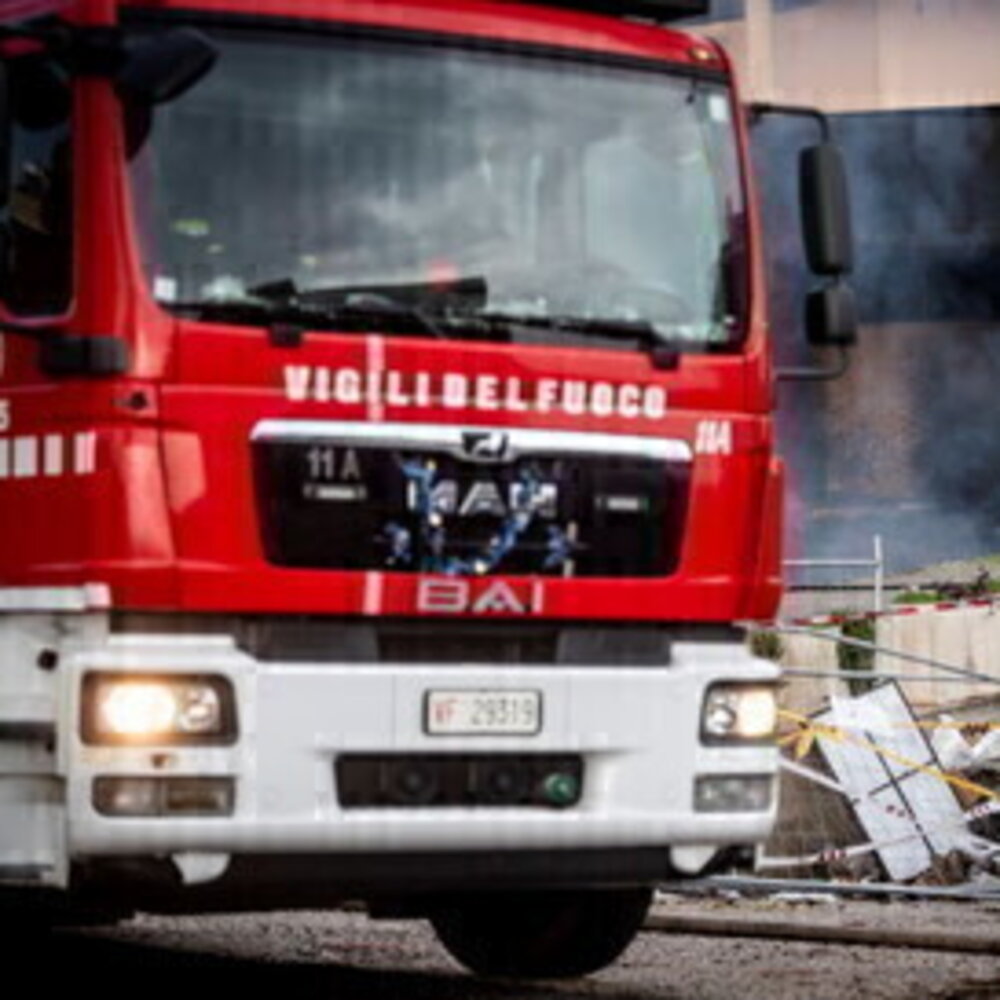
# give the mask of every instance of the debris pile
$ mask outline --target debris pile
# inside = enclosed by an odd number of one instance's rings
[[[842,830],[836,841],[793,856],[766,855],[758,860],[758,869],[826,868],[827,875],[861,881],[879,877],[900,883],[947,885],[1000,876],[1000,724],[988,721],[964,722],[947,715],[925,720],[916,716],[901,687],[890,680],[856,694],[831,697],[828,707],[813,716],[785,711],[790,727],[783,740],[783,768],[790,774],[825,791],[827,808],[843,816],[845,804],[854,829]],[[839,810],[830,809],[833,795],[842,800]]]

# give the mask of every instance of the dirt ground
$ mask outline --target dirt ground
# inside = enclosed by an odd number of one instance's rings
[[[612,1000],[756,1000],[819,1000],[857,997],[884,1000],[982,1000],[1000,997],[1000,901],[979,903],[847,901],[833,898],[810,903],[739,899],[730,900],[665,897],[655,907],[656,915],[739,918],[841,927],[945,931],[989,942],[990,952],[978,954],[894,947],[643,932],[616,965],[590,978],[551,983],[480,982],[468,976],[441,950],[427,924],[419,921],[373,922],[356,911],[187,918],[140,917],[114,928],[58,932],[38,951],[33,945],[6,951],[5,960],[24,964],[34,986],[65,983],[67,975],[109,998],[206,996],[217,988],[234,997],[248,989],[286,999],[323,996],[361,1000],[496,1000],[503,998],[608,998]]]

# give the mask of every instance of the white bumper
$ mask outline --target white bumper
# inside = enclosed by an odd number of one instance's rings
[[[315,854],[603,849],[756,843],[768,836],[777,806],[755,813],[698,813],[694,807],[694,782],[699,775],[775,775],[778,755],[772,747],[710,747],[699,742],[700,713],[706,686],[718,680],[774,680],[778,671],[734,644],[677,643],[669,668],[568,667],[292,664],[258,662],[236,649],[229,640],[209,637],[116,637],[99,650],[79,652],[68,665],[66,696],[60,711],[60,764],[67,780],[67,846],[71,858],[170,854]],[[342,809],[335,785],[335,760],[343,753],[416,754],[450,753],[581,754],[585,767],[582,801],[570,809],[507,807]],[[80,739],[80,682],[87,671],[218,673],[230,678],[238,695],[239,739],[232,747],[116,748],[85,746]],[[121,775],[231,776],[236,780],[236,813],[224,818],[117,818],[100,815],[91,802],[95,778]],[[424,733],[423,706],[427,690],[438,689],[530,689],[542,692],[545,724],[537,736],[437,737]]]

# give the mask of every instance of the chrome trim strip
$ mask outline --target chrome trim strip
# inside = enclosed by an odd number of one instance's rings
[[[474,460],[465,450],[466,435],[505,435],[509,445],[502,460],[507,461],[522,455],[547,454],[609,455],[655,459],[660,461],[690,463],[693,459],[692,446],[685,440],[630,435],[479,426],[430,425],[410,423],[370,423],[339,421],[266,419],[256,424],[251,435],[252,441],[328,441],[346,445],[404,449],[424,447],[445,451],[465,460]]]

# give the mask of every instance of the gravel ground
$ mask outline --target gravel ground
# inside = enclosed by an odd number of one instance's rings
[[[860,926],[963,930],[997,940],[996,953],[976,955],[877,947],[643,933],[615,966],[587,979],[550,983],[480,982],[469,978],[443,951],[424,922],[372,922],[359,913],[337,912],[190,918],[141,917],[112,929],[62,932],[45,942],[44,951],[6,949],[6,961],[22,959],[35,987],[72,977],[109,1000],[118,996],[178,999],[185,991],[201,996],[222,988],[229,997],[245,989],[291,998],[320,996],[358,1000],[464,1000],[607,998],[611,1000],[756,1000],[823,1000],[848,996],[894,1000],[1000,998],[1000,904],[834,901],[815,903],[669,899],[658,904],[663,912],[739,916]]]

